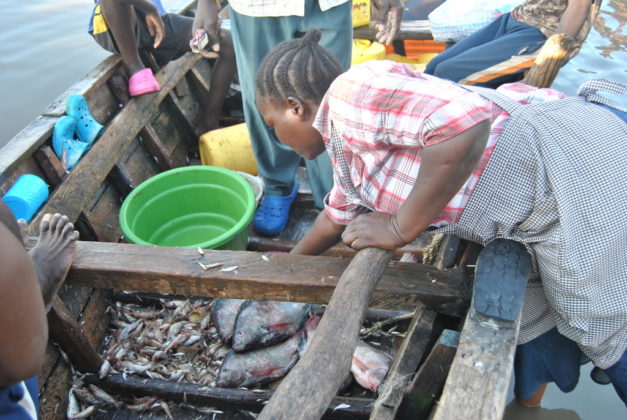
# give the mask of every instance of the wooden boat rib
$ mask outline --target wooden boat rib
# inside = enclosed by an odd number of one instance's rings
[[[4,194],[19,176],[28,172],[44,178],[51,186],[51,196],[29,226],[34,236],[43,213],[56,212],[68,215],[80,232],[82,241],[67,279],[48,317],[51,341],[40,379],[42,419],[63,418],[74,369],[88,374],[86,381],[119,393],[155,395],[177,401],[228,408],[238,407],[259,411],[272,392],[252,396],[245,390],[207,389],[191,384],[162,383],[155,380],[136,380],[113,375],[101,381],[95,374],[102,360],[98,351],[108,328],[104,312],[115,290],[190,296],[246,298],[328,303],[354,251],[340,244],[321,257],[270,254],[272,266],[260,268],[259,252],[291,249],[316,215],[306,194],[300,195],[286,233],[272,240],[251,234],[248,251],[206,251],[204,261],[213,260],[244,267],[237,274],[199,270],[197,250],[124,244],[117,217],[121,202],[137,184],[165,170],[186,165],[197,149],[192,123],[200,111],[199,98],[207,94],[211,63],[189,53],[155,73],[162,87],[160,93],[130,99],[126,91],[126,73],[118,56],[109,57],[52,103],[44,112],[11,140],[0,152],[0,193]],[[324,417],[393,419],[400,411],[418,418],[427,418],[447,379],[447,383],[436,418],[455,418],[461,402],[480,401],[477,418],[501,418],[517,330],[517,323],[498,323],[491,337],[473,332],[478,325],[468,316],[462,337],[465,348],[457,352],[456,364],[469,348],[474,348],[474,360],[485,360],[485,351],[494,351],[486,363],[495,369],[472,376],[462,372],[447,377],[459,338],[459,326],[469,307],[473,272],[468,267],[476,258],[478,248],[450,236],[438,252],[436,266],[391,262],[382,272],[369,306],[379,308],[414,311],[414,316],[378,400],[332,399]],[[73,93],[84,95],[95,118],[107,127],[93,147],[68,174],[51,148],[51,135],[55,124],[65,113],[66,98]],[[427,21],[404,23],[399,39],[431,39]],[[535,85],[549,85],[560,67],[553,64],[556,59],[530,72]],[[373,38],[373,27],[356,29],[354,37]],[[423,246],[411,245],[400,251],[422,252]],[[181,13],[192,13],[194,2],[180,9]],[[459,385],[464,381],[472,381],[472,388]],[[490,381],[497,376],[503,380],[495,384]],[[471,341],[463,339],[464,334],[474,337]],[[333,411],[339,404],[347,408]],[[473,407],[463,406],[466,413]]]

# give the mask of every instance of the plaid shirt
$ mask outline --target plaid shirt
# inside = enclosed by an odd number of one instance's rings
[[[266,0],[229,0],[229,4],[236,12],[246,16],[257,17],[301,16],[304,16],[305,10],[305,0],[276,0],[272,1]],[[319,2],[321,11],[325,11],[341,4],[346,3],[347,0],[315,0]]]
[[[415,71],[404,65],[387,61],[372,61],[352,68],[334,81],[323,99],[313,126],[321,133],[334,168],[334,187],[325,199],[325,212],[335,223],[347,224],[362,212],[370,210],[396,214],[411,191],[418,175],[423,149],[456,136],[480,122],[489,119],[493,125],[482,157],[464,185],[430,225],[437,227],[452,224],[458,220],[488,162],[498,139],[509,116],[501,108],[456,84]],[[548,89],[539,89],[518,83],[501,87],[500,91],[522,103],[547,101],[563,97],[561,93]]]

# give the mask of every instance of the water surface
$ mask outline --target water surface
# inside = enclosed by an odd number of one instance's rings
[[[2,119],[0,130],[0,147],[44,110],[50,102],[99,63],[108,53],[101,49],[86,32],[87,23],[91,10],[92,0],[32,0],[28,1],[0,0],[0,84],[0,112]],[[581,53],[562,69],[553,87],[573,95],[580,83],[591,78],[602,77],[627,82],[627,36],[624,28],[627,17],[627,3],[623,0],[605,0],[597,23]],[[553,385],[549,386],[541,410],[526,410],[516,413],[508,411],[507,418],[544,419],[561,419],[610,420],[627,418],[627,411],[610,386],[599,386],[589,379],[590,364],[583,366],[580,383],[574,392],[563,394]],[[165,7],[171,7],[175,1],[164,1]]]

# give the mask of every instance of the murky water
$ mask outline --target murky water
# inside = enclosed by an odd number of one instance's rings
[[[2,122],[0,126],[0,146],[4,145],[43,110],[50,102],[107,56],[106,52],[99,48],[86,32],[87,22],[91,9],[92,0],[32,0],[28,1],[0,0],[0,113]],[[580,83],[591,78],[603,77],[627,83],[627,35],[625,29],[627,18],[627,2],[623,0],[604,0],[601,14],[582,51],[561,70],[553,87],[573,95]],[[601,386],[592,382],[589,377],[591,365],[582,366],[581,380],[576,390],[566,395],[551,385],[548,389],[541,410],[508,410],[507,419],[559,419],[610,420],[627,418],[627,411],[610,386]],[[176,1],[163,1],[167,8]]]

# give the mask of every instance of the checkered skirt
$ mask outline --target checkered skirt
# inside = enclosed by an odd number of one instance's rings
[[[519,343],[525,343],[556,326],[561,333],[578,343],[583,352],[602,368],[610,367],[621,357],[627,347],[627,124],[608,110],[579,96],[535,105],[521,105],[505,97],[501,102],[510,102],[503,106],[494,95],[503,96],[492,91],[485,97],[501,106],[512,115],[486,169],[470,199],[458,223],[439,230],[485,245],[498,237],[523,242],[532,256],[533,267],[525,295]]]

